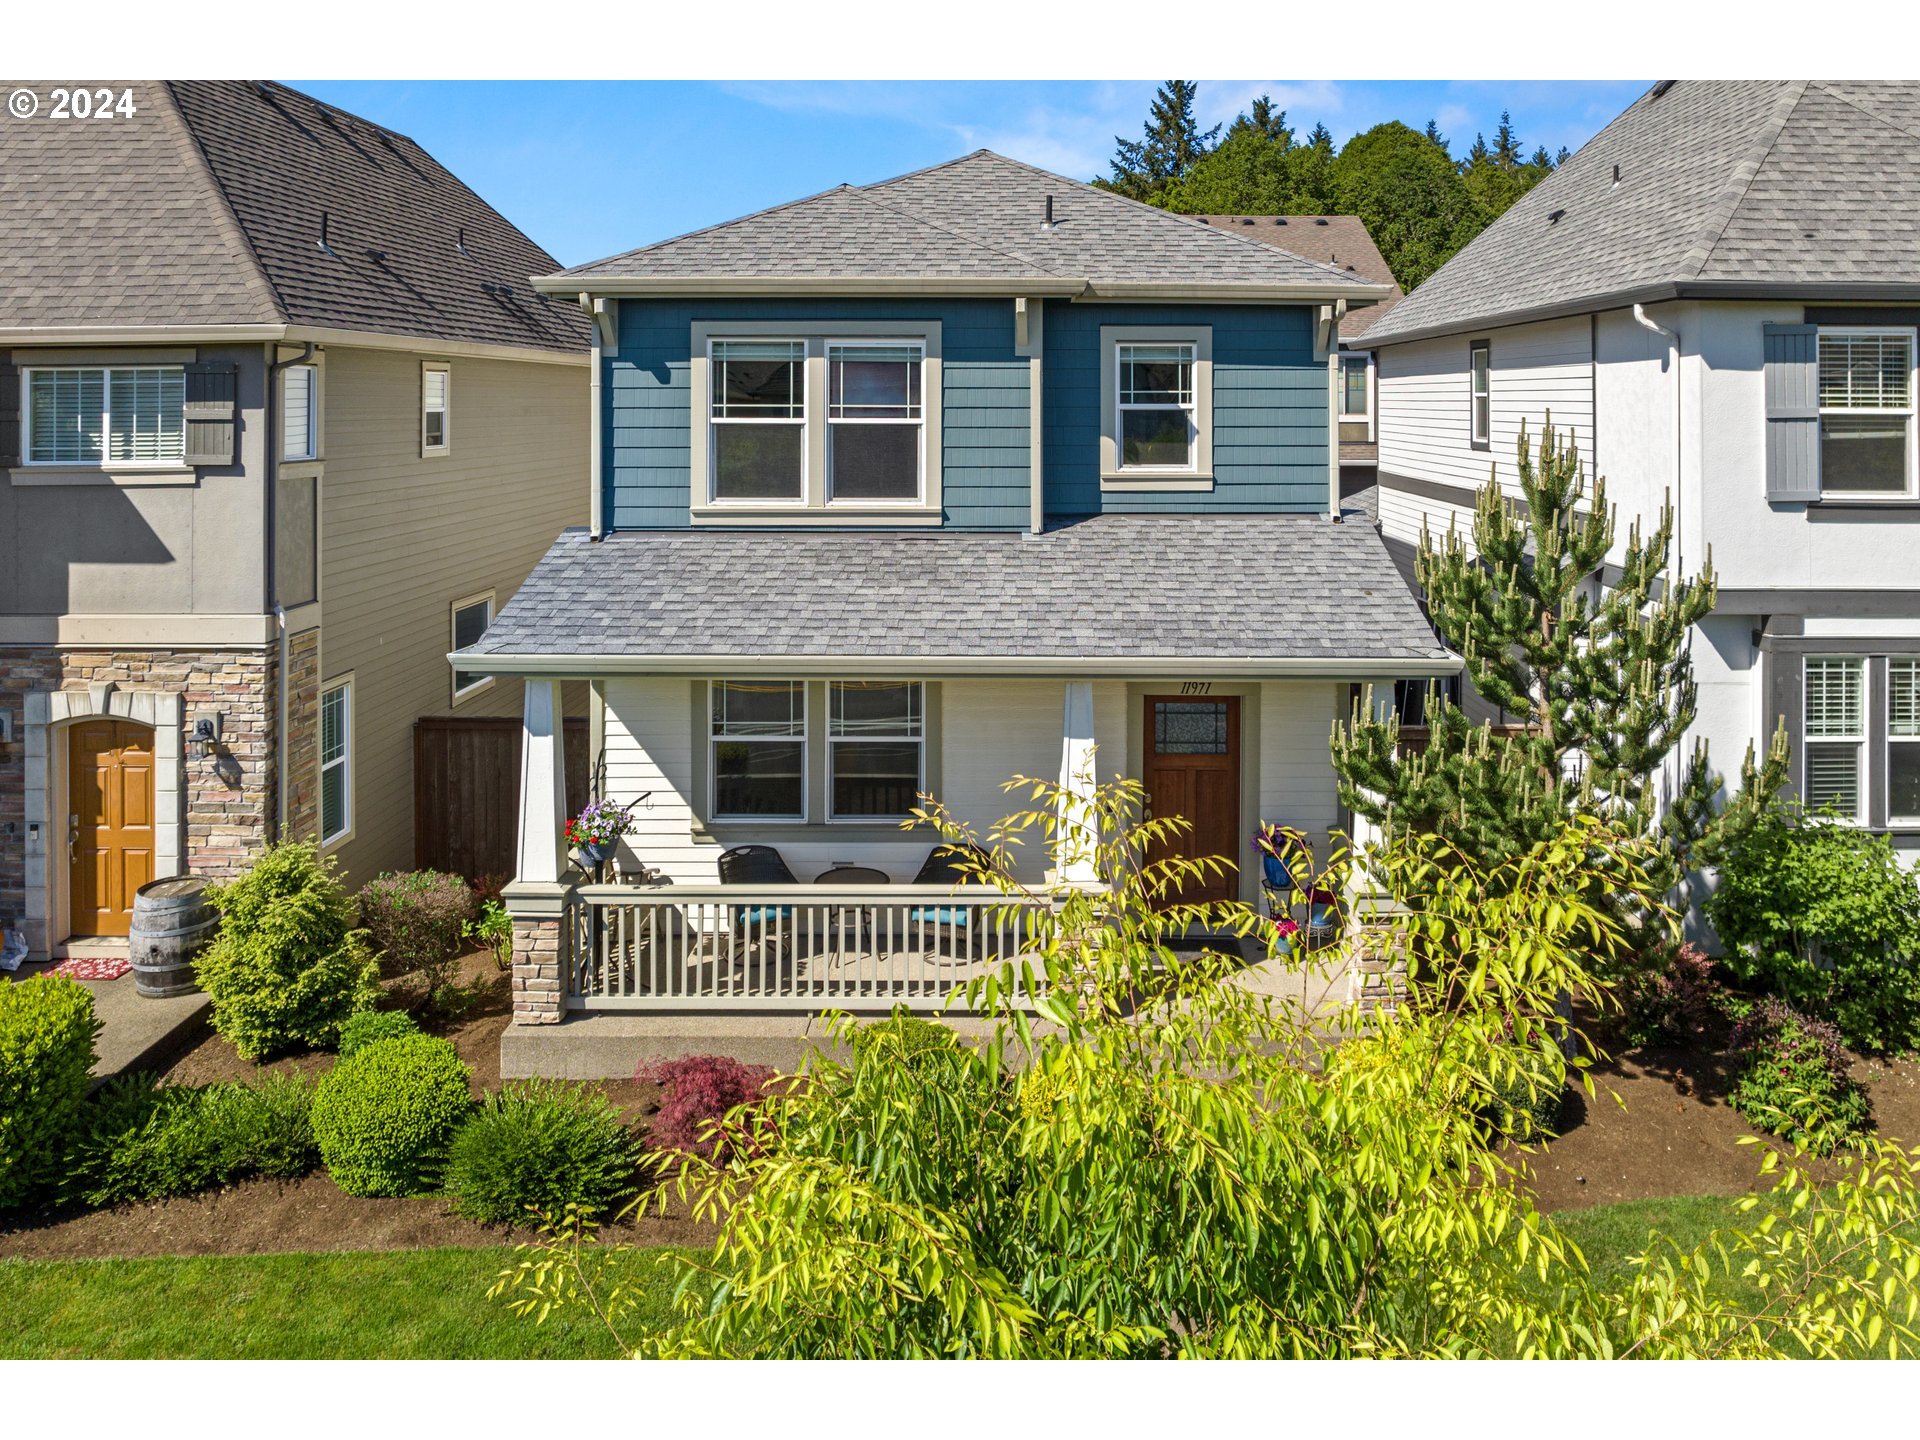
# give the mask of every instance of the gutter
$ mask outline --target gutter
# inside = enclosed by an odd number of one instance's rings
[[[455,651],[446,658],[461,671],[520,677],[705,676],[721,674],[755,678],[857,678],[904,674],[927,678],[1051,677],[1152,679],[1183,672],[1221,678],[1358,680],[1442,677],[1461,672],[1464,661],[1452,652],[1405,658],[1378,655],[1346,657],[1150,656],[1102,657],[1066,656],[997,656],[751,655],[525,654]]]
[[[1305,282],[1241,283],[1100,282],[1057,276],[994,278],[898,276],[840,277],[661,276],[657,277],[572,275],[562,274],[534,278],[534,288],[542,293],[627,298],[825,297],[871,296],[1049,298],[1091,301],[1183,301],[1254,304],[1288,304],[1345,301],[1369,304],[1392,296],[1393,286],[1366,282],[1335,284]]]
[[[265,454],[265,601],[275,621],[277,650],[274,743],[276,782],[275,820],[283,837],[287,829],[287,737],[289,642],[286,610],[277,599],[277,474],[280,462],[275,400],[277,376],[284,370],[312,359],[316,345],[308,341],[301,354],[285,361],[274,359],[277,342],[266,347],[263,443]],[[315,591],[318,599],[319,577],[318,532],[319,504],[316,492],[315,515]]]

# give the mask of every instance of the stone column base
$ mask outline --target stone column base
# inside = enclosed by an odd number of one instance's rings
[[[1407,997],[1408,939],[1400,924],[1406,911],[1387,896],[1362,894],[1351,897],[1349,914],[1353,916],[1349,1000],[1357,1005],[1363,1015],[1394,1010]]]
[[[513,922],[512,975],[513,1025],[554,1025],[566,1019],[567,906],[572,890],[566,885],[517,883],[508,886],[502,896]]]

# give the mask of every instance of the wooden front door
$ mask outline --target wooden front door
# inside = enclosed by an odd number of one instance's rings
[[[69,731],[69,813],[70,930],[76,936],[127,936],[135,890],[152,879],[155,843],[153,729],[121,720],[101,719],[77,724]]]
[[[1222,857],[1228,868],[1204,882],[1187,885],[1177,898],[1184,903],[1237,899],[1240,847],[1240,710],[1238,697],[1149,696],[1144,703],[1144,780],[1151,818],[1184,817],[1194,827],[1175,844],[1157,846],[1149,859],[1162,859],[1171,851],[1191,858]]]

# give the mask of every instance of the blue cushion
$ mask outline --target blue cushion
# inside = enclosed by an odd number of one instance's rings
[[[966,924],[969,911],[964,907],[922,907],[909,912],[910,919],[921,922],[954,925]]]
[[[764,906],[760,907],[735,908],[734,915],[736,925],[765,925],[769,923],[790,918],[793,914],[792,907],[781,907]]]

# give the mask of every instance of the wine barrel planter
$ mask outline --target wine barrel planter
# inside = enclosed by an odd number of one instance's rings
[[[216,932],[221,916],[205,898],[206,880],[196,877],[171,877],[143,885],[135,894],[129,932],[130,959],[138,995],[161,998],[195,993],[198,989],[192,963]]]

